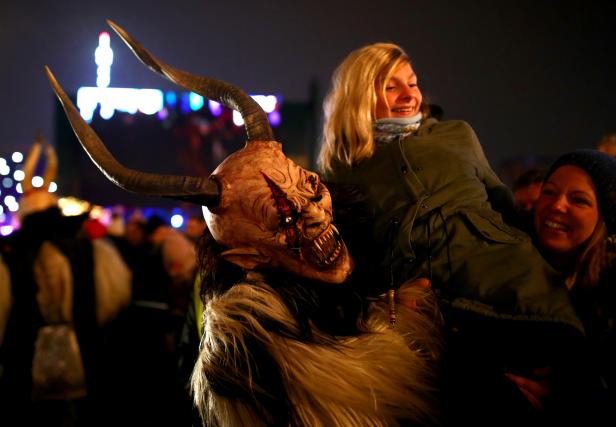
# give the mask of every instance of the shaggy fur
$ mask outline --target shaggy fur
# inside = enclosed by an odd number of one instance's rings
[[[292,308],[301,305],[305,301],[292,301],[291,292],[282,294],[261,280],[238,283],[219,296],[212,296],[207,300],[203,316],[204,327],[199,357],[192,375],[192,387],[196,405],[206,426],[325,426],[329,427],[366,426],[396,426],[403,422],[430,424],[434,421],[434,384],[440,341],[434,301],[430,292],[418,287],[403,286],[398,294],[401,301],[416,300],[418,309],[408,308],[414,304],[399,304],[396,327],[390,329],[388,305],[385,301],[375,300],[369,304],[365,321],[358,322],[357,334],[333,336],[318,329],[312,321],[308,320],[308,331],[304,330]]]

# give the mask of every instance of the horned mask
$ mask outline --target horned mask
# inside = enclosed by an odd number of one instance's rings
[[[245,269],[279,267],[304,277],[331,283],[342,283],[353,269],[352,261],[344,244],[333,224],[331,197],[317,175],[298,166],[284,155],[281,144],[275,141],[266,114],[254,100],[241,90],[223,81],[194,75],[169,66],[156,58],[116,24],[108,20],[109,24],[146,66],[184,88],[239,111],[244,120],[248,138],[245,147],[226,158],[209,177],[196,177],[160,175],[128,169],[118,162],[84,120],[48,68],[47,73],[50,81],[80,142],[97,167],[115,184],[128,191],[192,202],[203,206],[204,215],[209,229],[216,241],[228,248],[221,256]]]

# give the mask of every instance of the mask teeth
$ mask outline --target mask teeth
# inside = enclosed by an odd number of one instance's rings
[[[326,266],[332,265],[341,253],[342,245],[338,230],[331,223],[325,232],[324,232],[313,241],[313,245],[311,248],[312,255],[319,265]]]

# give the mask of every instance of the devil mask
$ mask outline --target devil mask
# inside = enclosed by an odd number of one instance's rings
[[[92,160],[111,181],[128,191],[188,201],[202,205],[209,229],[216,241],[230,249],[221,254],[224,258],[246,269],[278,267],[307,278],[333,283],[342,283],[354,268],[347,250],[332,222],[332,207],[329,193],[316,174],[298,166],[285,156],[279,143],[275,141],[265,113],[255,101],[241,90],[222,81],[194,75],[174,68],[160,61],[113,22],[107,21],[146,66],[183,87],[240,112],[244,120],[248,138],[246,146],[223,161],[209,178],[160,175],[131,170],[118,163],[95,133],[82,118],[48,68],[48,77],[80,142]]]

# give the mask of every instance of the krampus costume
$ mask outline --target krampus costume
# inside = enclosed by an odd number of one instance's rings
[[[275,141],[264,111],[244,92],[224,82],[183,72],[159,61],[118,26],[108,22],[147,67],[186,88],[241,112],[249,139],[245,147],[224,160],[210,177],[163,176],[130,170],[119,164],[89,126],[87,125],[48,69],[49,78],[83,147],[95,163],[112,182],[129,191],[193,202],[203,206],[210,239],[203,250],[205,262],[203,330],[199,355],[192,376],[193,399],[206,425],[389,426],[405,422],[426,423],[432,422],[433,376],[439,341],[434,319],[428,315],[431,300],[421,288],[405,286],[398,293],[399,301],[395,328],[390,328],[390,302],[352,303],[357,298],[347,283],[354,266],[344,242],[332,222],[331,196],[316,174],[303,169],[284,156],[280,144]],[[411,303],[420,298],[420,311]]]
[[[55,178],[57,167],[56,153],[52,146],[39,137],[35,141],[24,163],[23,193],[18,214],[22,224],[20,229],[1,241],[1,251],[9,274],[0,275],[1,287],[7,296],[0,305],[0,334],[5,339],[0,341],[0,400],[4,403],[0,416],[0,424],[7,425],[15,420],[28,425],[47,423],[55,424],[74,416],[85,417],[89,407],[99,398],[102,387],[101,369],[105,365],[102,350],[102,331],[130,301],[131,287],[131,273],[113,246],[102,240],[92,241],[79,233],[85,216],[69,217],[63,216],[58,206],[58,198],[48,191],[49,185]],[[44,183],[40,188],[32,188],[31,181],[42,153],[46,155]]]

